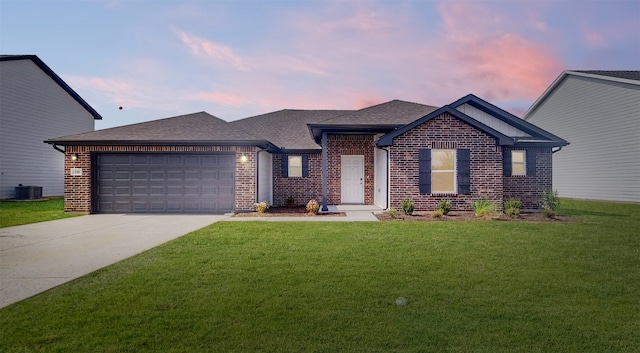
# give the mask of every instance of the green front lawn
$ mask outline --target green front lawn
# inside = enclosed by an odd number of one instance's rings
[[[76,216],[78,214],[64,214],[64,200],[61,198],[56,198],[43,201],[0,201],[0,228],[6,227],[33,223],[54,220]]]
[[[563,200],[563,213],[580,221],[531,223],[490,221],[451,222],[307,223],[220,222],[35,297],[0,310],[0,347],[6,352],[358,352],[640,352],[640,206]],[[409,300],[406,306],[395,305],[399,296]]]

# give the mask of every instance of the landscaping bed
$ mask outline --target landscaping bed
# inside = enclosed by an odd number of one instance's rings
[[[515,217],[511,217],[502,213],[492,217],[478,217],[471,211],[452,211],[435,219],[429,211],[415,211],[410,215],[399,212],[392,216],[387,212],[376,214],[376,217],[381,221],[431,221],[435,222],[454,221],[472,221],[491,220],[511,222],[567,222],[576,221],[576,219],[565,216],[556,216],[552,218],[545,217],[542,213],[523,213]]]
[[[244,212],[235,214],[234,217],[306,217],[341,216],[345,216],[345,212],[328,212],[315,214],[307,211],[305,206],[300,206],[296,207],[271,207],[265,212]]]

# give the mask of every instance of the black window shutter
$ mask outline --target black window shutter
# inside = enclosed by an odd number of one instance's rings
[[[470,194],[470,149],[459,149],[456,151],[457,155],[457,174],[458,194]]]
[[[288,176],[288,155],[280,155],[282,156],[281,161],[282,176],[283,178],[287,178]]]
[[[503,175],[506,176],[511,176],[512,174],[512,155],[511,150],[507,149],[503,149]]]
[[[529,176],[535,176],[536,174],[536,163],[537,151],[534,149],[527,149],[526,152],[526,175]]]
[[[431,149],[419,149],[419,194],[431,194]]]
[[[303,155],[301,159],[302,159],[302,177],[308,177],[309,175],[309,164],[308,157],[307,155]]]

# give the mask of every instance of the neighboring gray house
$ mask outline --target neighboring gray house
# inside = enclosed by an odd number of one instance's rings
[[[0,55],[0,199],[7,199],[15,197],[15,187],[20,184],[38,186],[42,187],[43,196],[62,196],[64,192],[64,155],[42,142],[52,136],[67,135],[94,130],[94,120],[103,118],[74,91],[39,58],[34,55]]]
[[[535,102],[524,115],[524,119],[542,128],[553,132],[568,140],[572,144],[563,148],[562,152],[554,154],[553,163],[553,185],[561,197],[631,202],[640,202],[640,71],[564,71]]]

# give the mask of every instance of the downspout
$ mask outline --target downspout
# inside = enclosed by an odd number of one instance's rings
[[[376,146],[376,148],[377,148],[386,152],[386,184],[385,182],[386,188],[385,192],[386,194],[386,202],[384,210],[388,210],[390,201],[390,195],[389,193],[390,189],[389,185],[390,181],[390,165],[389,154],[389,150],[383,147]]]
[[[328,212],[327,200],[328,180],[327,182],[328,174],[328,163],[327,159],[328,157],[327,144],[328,146],[327,139],[327,134],[325,130],[322,134],[322,193],[323,197],[322,204],[322,212]]]

